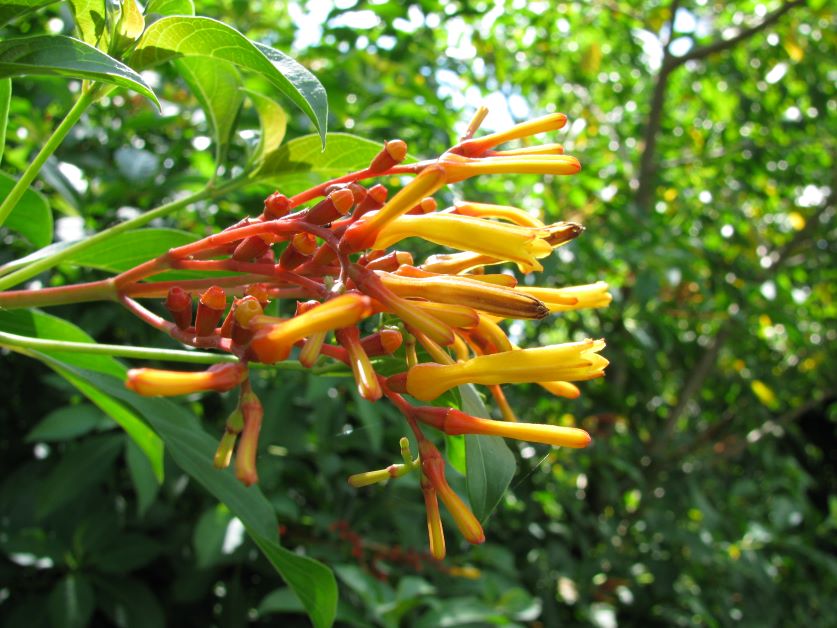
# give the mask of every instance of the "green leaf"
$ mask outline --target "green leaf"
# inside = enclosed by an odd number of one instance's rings
[[[28,13],[33,12],[43,7],[56,2],[56,0],[5,0],[0,5],[0,27]]]
[[[252,90],[243,90],[250,98],[258,114],[260,126],[259,144],[250,159],[250,163],[259,164],[270,154],[277,150],[285,136],[287,124],[287,115],[282,107],[272,99]]]
[[[48,202],[41,193],[29,187],[9,215],[4,226],[17,232],[24,236],[36,247],[46,247],[53,239],[53,218]],[[15,184],[15,179],[6,173],[0,172],[0,198],[5,198]],[[0,80],[0,85],[4,81]]]
[[[274,613],[304,613],[305,610],[299,599],[290,588],[284,587],[273,591],[264,597],[257,607],[258,615],[261,616]]]
[[[52,626],[64,628],[81,628],[87,626],[95,607],[95,596],[89,581],[82,574],[72,573],[64,577],[53,589],[49,596],[47,609]]]
[[[324,146],[327,123],[327,102],[324,88],[314,76],[294,60],[271,48],[254,43],[233,28],[221,22],[206,17],[171,16],[162,18],[147,28],[130,58],[131,67],[143,69],[177,58],[197,56],[226,61],[263,76],[275,87],[298,106],[311,120],[319,132]]]
[[[68,503],[112,473],[111,465],[116,459],[121,449],[122,441],[121,436],[107,435],[89,439],[64,453],[57,464],[42,482],[37,511],[37,517],[43,518]]]
[[[146,536],[138,534],[121,534],[113,537],[113,540],[104,547],[97,548],[96,552],[91,552],[90,563],[100,571],[107,573],[122,574],[138,570],[155,560],[162,550],[161,544]]]
[[[145,16],[158,15],[162,16],[175,15],[186,15],[193,16],[195,12],[194,4],[192,0],[152,0],[146,5]]]
[[[133,267],[138,264],[163,254],[172,248],[193,242],[198,239],[195,235],[178,230],[159,228],[151,228],[121,232],[67,258],[62,262],[81,266],[115,272],[120,272]]]
[[[493,436],[465,435],[465,441],[467,472],[466,481],[471,508],[478,519],[483,523],[497,505],[507,489],[516,470],[516,462],[513,454],[502,438]],[[473,385],[469,384],[459,387],[462,397],[463,411],[476,417],[491,418]]]
[[[310,135],[291,140],[272,153],[266,156],[259,170],[255,173],[254,178],[267,180],[286,195],[291,195],[330,179],[342,176],[350,172],[366,168],[381,149],[381,145],[357,136],[341,133],[329,133],[326,149],[322,150],[317,136]]]
[[[166,625],[165,617],[161,606],[156,596],[145,584],[135,579],[110,575],[108,578],[96,577],[93,581],[97,594],[97,601],[100,607],[110,618],[113,625],[124,626],[128,628],[156,628]]]
[[[97,408],[89,404],[80,404],[58,408],[50,413],[28,432],[25,438],[25,442],[50,442],[71,440],[90,432],[110,425],[110,423]]]
[[[0,162],[1,164],[4,151],[5,145],[11,95],[12,94],[11,79],[5,78],[0,79]]]
[[[125,444],[125,458],[129,473],[137,498],[137,510],[140,517],[144,516],[148,509],[155,501],[160,489],[162,478],[158,476],[148,457],[132,439],[126,437]]]
[[[133,69],[84,42],[61,35],[37,35],[29,37],[8,39],[0,43],[0,78],[23,75],[54,75],[72,78],[79,78],[111,84],[133,90],[149,98],[159,107],[159,103],[153,91]]]
[[[234,516],[224,504],[218,504],[203,513],[199,519],[194,529],[192,543],[196,558],[196,563],[199,568],[206,568],[216,564],[221,560],[224,541],[229,525]]]
[[[92,46],[96,46],[100,41],[105,31],[107,23],[106,4],[106,0],[69,0],[70,7],[75,23],[77,32],[80,39]]]
[[[182,58],[175,61],[175,66],[198,100],[207,117],[214,137],[216,169],[224,164],[228,148],[243,98],[241,91],[241,79],[235,65],[221,60],[195,56]]]

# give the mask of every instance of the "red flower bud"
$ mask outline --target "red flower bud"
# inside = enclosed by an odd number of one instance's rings
[[[164,305],[171,315],[173,320],[179,329],[187,329],[192,323],[192,313],[193,309],[192,302],[192,298],[189,293],[177,286],[170,288]]]
[[[226,308],[226,295],[224,289],[218,286],[211,286],[200,296],[195,323],[196,336],[205,336],[213,334],[216,326]]]

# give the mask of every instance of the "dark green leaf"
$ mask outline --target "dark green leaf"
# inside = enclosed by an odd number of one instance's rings
[[[148,457],[137,445],[132,439],[126,437],[125,444],[125,458],[130,477],[137,497],[137,510],[140,517],[144,515],[155,500],[159,492],[162,477],[158,477]]]
[[[0,162],[1,164],[5,146],[10,101],[12,92],[11,79],[5,78],[0,80]]]
[[[145,536],[138,534],[123,534],[114,536],[112,543],[91,554],[90,562],[99,570],[106,573],[115,573],[122,574],[137,570],[152,562],[161,553],[161,547],[159,543]]]
[[[7,77],[25,75],[54,75],[72,78],[81,78],[115,85],[133,90],[149,98],[159,107],[156,96],[140,75],[126,65],[84,42],[61,35],[38,35],[29,37],[8,39],[0,43],[0,77]]]
[[[465,442],[467,469],[467,485],[470,504],[475,516],[483,523],[497,505],[507,489],[516,470],[516,462],[513,454],[502,438],[490,436],[466,435]],[[489,414],[473,385],[459,386],[462,397],[463,411],[474,416],[490,418]]]
[[[25,442],[46,442],[70,440],[97,429],[112,425],[100,410],[89,404],[80,404],[56,409],[39,422],[25,437]]]
[[[267,180],[286,195],[291,195],[309,187],[366,167],[381,149],[381,145],[357,136],[341,133],[329,133],[326,149],[322,150],[317,136],[310,135],[291,140],[266,157],[254,177]]]
[[[43,7],[56,2],[56,0],[5,0],[0,5],[0,27],[28,13],[33,12]]]
[[[125,577],[111,576],[107,578],[97,577],[93,581],[97,594],[99,605],[110,618],[113,623],[121,628],[156,628],[166,625],[164,612],[155,594],[143,582]]]
[[[204,568],[217,564],[222,557],[222,550],[228,527],[234,516],[224,504],[219,504],[202,513],[194,529],[192,543],[195,552],[197,567]]]
[[[122,441],[121,436],[107,435],[89,439],[66,453],[43,481],[39,498],[38,517],[43,518],[68,503],[112,473],[111,465],[117,457],[121,449]]]
[[[205,17],[172,16],[162,18],[150,26],[140,39],[130,59],[132,67],[142,69],[176,58],[197,56],[226,61],[263,76],[301,109],[315,124],[324,145],[327,122],[327,103],[325,91],[315,77],[302,66],[289,57],[271,48],[252,42],[232,27],[218,21]]]
[[[3,226],[18,232],[25,237],[36,247],[45,247],[52,241],[53,233],[53,217],[48,203],[42,194],[29,187],[9,215]],[[15,182],[13,178],[5,173],[0,172],[0,198],[4,198],[12,188]],[[0,79],[0,84],[4,83]]]
[[[95,596],[89,581],[79,573],[71,573],[64,577],[53,589],[49,596],[48,611],[52,626],[64,628],[81,628],[87,626],[95,607]]]
[[[305,610],[299,599],[290,588],[284,587],[273,591],[264,597],[257,608],[259,617],[273,613],[304,613]]]
[[[198,100],[205,113],[214,137],[216,168],[224,165],[226,155],[243,97],[241,90],[241,78],[234,64],[222,60],[198,56],[188,56],[175,60],[175,66]]]

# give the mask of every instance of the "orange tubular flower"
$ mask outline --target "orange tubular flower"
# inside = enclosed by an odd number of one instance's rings
[[[127,375],[126,387],[142,396],[174,396],[206,391],[224,392],[234,388],[247,378],[247,367],[240,363],[225,363],[211,366],[206,371],[194,372],[171,371],[148,368],[130,369]]]
[[[563,128],[567,121],[566,115],[561,113],[553,113],[514,126],[504,131],[465,141],[459,145],[457,152],[462,155],[470,157],[482,155],[486,151],[502,143],[531,136],[539,133],[546,132]]]
[[[465,362],[450,365],[430,364],[418,364],[408,370],[405,389],[415,398],[426,401],[434,399],[450,388],[467,383],[490,385],[495,384],[537,382],[554,380],[571,381],[581,381],[601,377],[609,361],[597,353],[605,347],[604,340],[588,340],[580,342],[562,344],[475,357]]]
[[[500,421],[474,417],[455,409],[434,407],[420,407],[414,409],[414,417],[450,435],[471,434],[499,436],[519,440],[573,448],[585,448],[592,442],[589,434],[582,429],[551,425]]]
[[[485,540],[485,535],[479,522],[470,510],[448,484],[445,477],[444,467],[445,463],[436,447],[430,441],[424,440],[419,443],[423,475],[427,480],[452,516],[459,530],[465,539],[473,544],[482,544]]]
[[[444,559],[446,552],[444,533],[440,513],[436,491],[423,473],[420,481],[425,503],[429,544],[430,552],[434,559],[440,561]]]
[[[284,360],[289,356],[291,349],[296,342],[318,332],[325,332],[355,324],[372,313],[371,301],[368,296],[352,293],[347,293],[325,302],[300,315],[286,321],[281,321],[272,317],[258,316],[252,319],[251,326],[255,325],[258,329],[250,343],[250,352],[259,362],[272,363]]]
[[[361,344],[358,328],[353,326],[336,330],[335,334],[339,342],[348,352],[350,364],[358,389],[359,394],[366,400],[375,401],[381,398],[383,394],[375,370]]]
[[[548,232],[540,228],[524,227],[515,224],[450,213],[436,213],[423,215],[404,215],[390,222],[379,231],[374,246],[383,249],[408,237],[418,237],[434,243],[465,251],[470,251],[500,259],[516,262],[523,272],[543,269],[537,260],[550,254],[553,248],[543,239]]]

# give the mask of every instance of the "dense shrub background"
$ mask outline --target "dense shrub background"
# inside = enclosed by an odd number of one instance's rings
[[[487,528],[487,544],[468,548],[451,531],[445,568],[403,559],[408,550],[425,551],[421,494],[413,478],[359,491],[345,485],[346,475],[396,461],[404,424],[389,406],[360,404],[346,379],[264,370],[259,382],[267,412],[259,474],[282,527],[282,543],[333,565],[342,586],[338,620],[353,625],[747,625],[827,625],[837,614],[835,420],[835,126],[834,13],[822,2],[499,2],[252,2],[199,2],[198,10],[291,54],[312,69],[329,92],[330,131],[349,131],[377,141],[402,137],[416,156],[432,156],[452,142],[482,100],[493,109],[487,128],[563,110],[572,122],[558,140],[585,165],[580,176],[542,181],[537,177],[482,178],[464,188],[468,198],[538,208],[548,220],[575,219],[588,227],[582,237],[548,261],[541,285],[610,282],[615,301],[608,310],[562,316],[516,330],[531,343],[604,336],[611,365],[606,378],[584,385],[578,401],[551,398],[536,387],[506,387],[520,418],[537,421],[574,419],[594,436],[592,448],[575,452],[514,444],[520,471]],[[304,625],[299,605],[248,539],[237,545],[230,514],[171,463],[160,488],[142,470],[122,433],[74,389],[36,361],[4,353],[0,507],[0,612],[7,626],[74,625],[73,608],[89,609],[95,625],[266,625],[280,617]],[[203,183],[214,169],[206,119],[183,83],[163,66],[158,91],[165,107],[161,116],[142,97],[122,91],[92,109],[55,155],[37,185],[62,217],[57,237],[82,226],[89,233]],[[15,79],[4,172],[18,174],[72,102],[63,79]],[[112,303],[54,308],[49,312],[77,323],[101,342],[173,347]],[[166,219],[163,225],[205,234],[259,210],[269,188],[256,186]],[[3,35],[72,31],[71,15],[60,3],[6,28]],[[219,436],[232,399],[208,396],[183,403]],[[38,280],[53,285],[99,277],[95,271],[65,265]],[[9,231],[0,254],[5,262],[34,249]],[[289,106],[290,136],[311,132],[310,123]],[[345,526],[362,538],[362,557],[353,556]],[[230,164],[244,157],[246,132],[232,145]],[[257,128],[255,113],[245,108],[238,127]],[[78,169],[85,185],[73,184],[66,163]],[[711,48],[754,25],[740,41]]]

